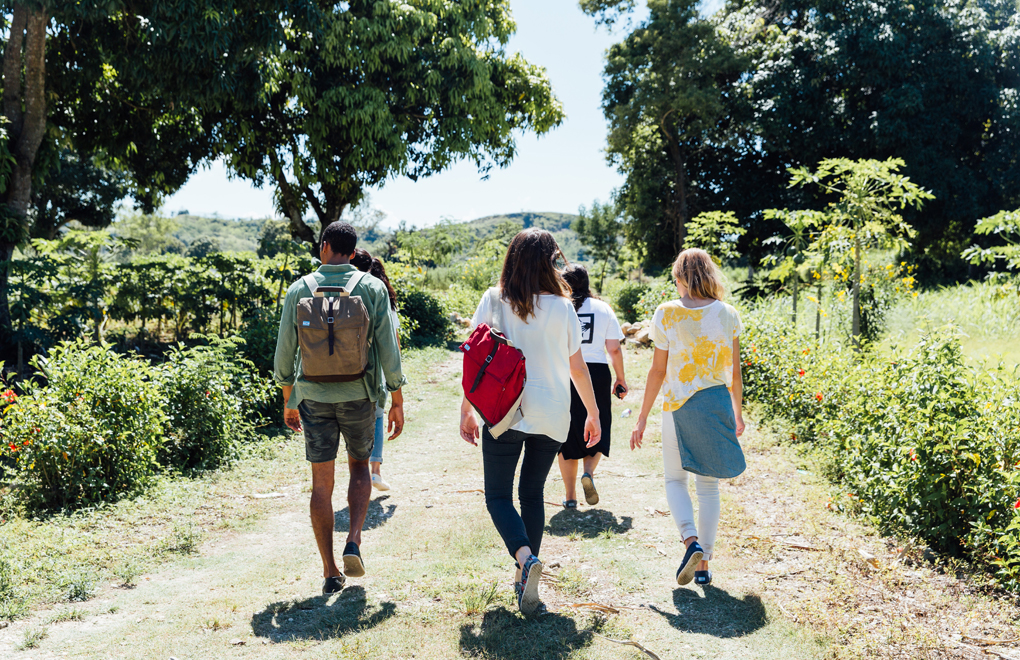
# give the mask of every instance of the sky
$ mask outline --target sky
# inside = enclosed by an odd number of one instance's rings
[[[622,36],[596,27],[593,19],[581,13],[576,0],[510,0],[518,29],[507,50],[521,52],[528,61],[545,67],[555,93],[563,105],[567,120],[546,135],[518,134],[516,157],[509,167],[491,170],[484,181],[471,163],[459,163],[444,172],[415,182],[403,177],[386,181],[382,186],[368,191],[371,205],[387,214],[384,225],[394,227],[402,220],[413,226],[431,226],[443,218],[464,221],[484,216],[524,211],[576,213],[580,205],[590,205],[594,200],[608,201],[613,188],[621,184],[623,177],[607,163],[604,150],[607,127],[601,109],[603,55],[606,49]],[[175,213],[184,209],[193,214],[251,218],[274,215],[271,188],[258,189],[243,180],[229,178],[227,168],[220,161],[198,171],[180,191],[166,200],[164,212]],[[716,10],[723,0],[707,0],[703,8],[708,12]]]

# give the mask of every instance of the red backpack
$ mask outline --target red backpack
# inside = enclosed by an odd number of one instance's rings
[[[495,328],[483,323],[477,326],[468,339],[460,348],[464,354],[462,383],[466,398],[479,414],[493,437],[497,437],[524,417],[521,406],[526,379],[525,356],[497,327],[502,325],[502,303],[498,289],[492,289],[489,293]]]

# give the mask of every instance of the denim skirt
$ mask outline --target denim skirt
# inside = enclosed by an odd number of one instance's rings
[[[718,478],[732,478],[741,474],[746,468],[744,456],[736,435],[736,426],[729,389],[721,385],[698,391],[685,402],[681,408],[671,412],[677,436],[683,470],[694,474]]]

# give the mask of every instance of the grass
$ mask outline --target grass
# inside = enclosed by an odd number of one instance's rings
[[[38,648],[40,644],[48,635],[48,631],[43,628],[34,628],[26,631],[22,640],[14,649],[21,651]]]

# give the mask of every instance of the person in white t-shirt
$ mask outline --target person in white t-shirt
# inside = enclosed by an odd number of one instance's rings
[[[562,254],[551,233],[534,227],[518,233],[508,246],[499,282],[498,295],[484,294],[472,320],[473,327],[484,323],[492,328],[494,321],[492,299],[496,299],[504,327],[497,328],[525,355],[527,377],[522,403],[523,419],[495,439],[487,428],[481,430],[473,408],[465,397],[461,404],[460,436],[473,446],[481,435],[486,507],[510,555],[516,559],[518,570],[514,585],[520,610],[529,617],[544,610],[538,591],[543,566],[538,557],[545,524],[544,484],[560,446],[567,438],[570,422],[567,413],[572,382],[587,409],[584,430],[588,445],[598,444],[601,434],[598,408],[581,349],[581,327],[569,296],[569,288],[555,268],[555,260]],[[520,512],[513,505],[514,475],[523,450],[518,488]]]
[[[598,445],[588,446],[584,438],[585,406],[576,390],[571,388],[570,418],[571,422],[566,442],[560,447],[559,466],[565,489],[564,507],[570,509],[577,508],[576,485],[579,460],[583,462],[581,481],[587,504],[594,505],[599,502],[599,496],[594,484],[593,475],[601,457],[609,457],[612,416],[611,397],[614,392],[621,400],[629,389],[625,380],[622,349],[620,343],[624,336],[613,309],[591,292],[588,272],[582,265],[570,265],[564,272],[564,279],[571,288],[573,304],[581,325],[581,352],[589,371],[600,415],[602,435]],[[614,381],[609,366],[610,359],[616,376]]]
[[[396,294],[386,274],[384,265],[380,259],[372,256],[367,250],[358,247],[351,262],[355,267],[376,277],[386,286],[389,298],[388,314],[397,335],[396,343],[398,351],[401,350],[399,335],[400,320],[397,313]],[[383,478],[381,474],[381,467],[383,460],[384,422],[385,411],[385,397],[377,402],[374,443],[370,461],[372,488],[382,491],[390,491],[390,486]]]

